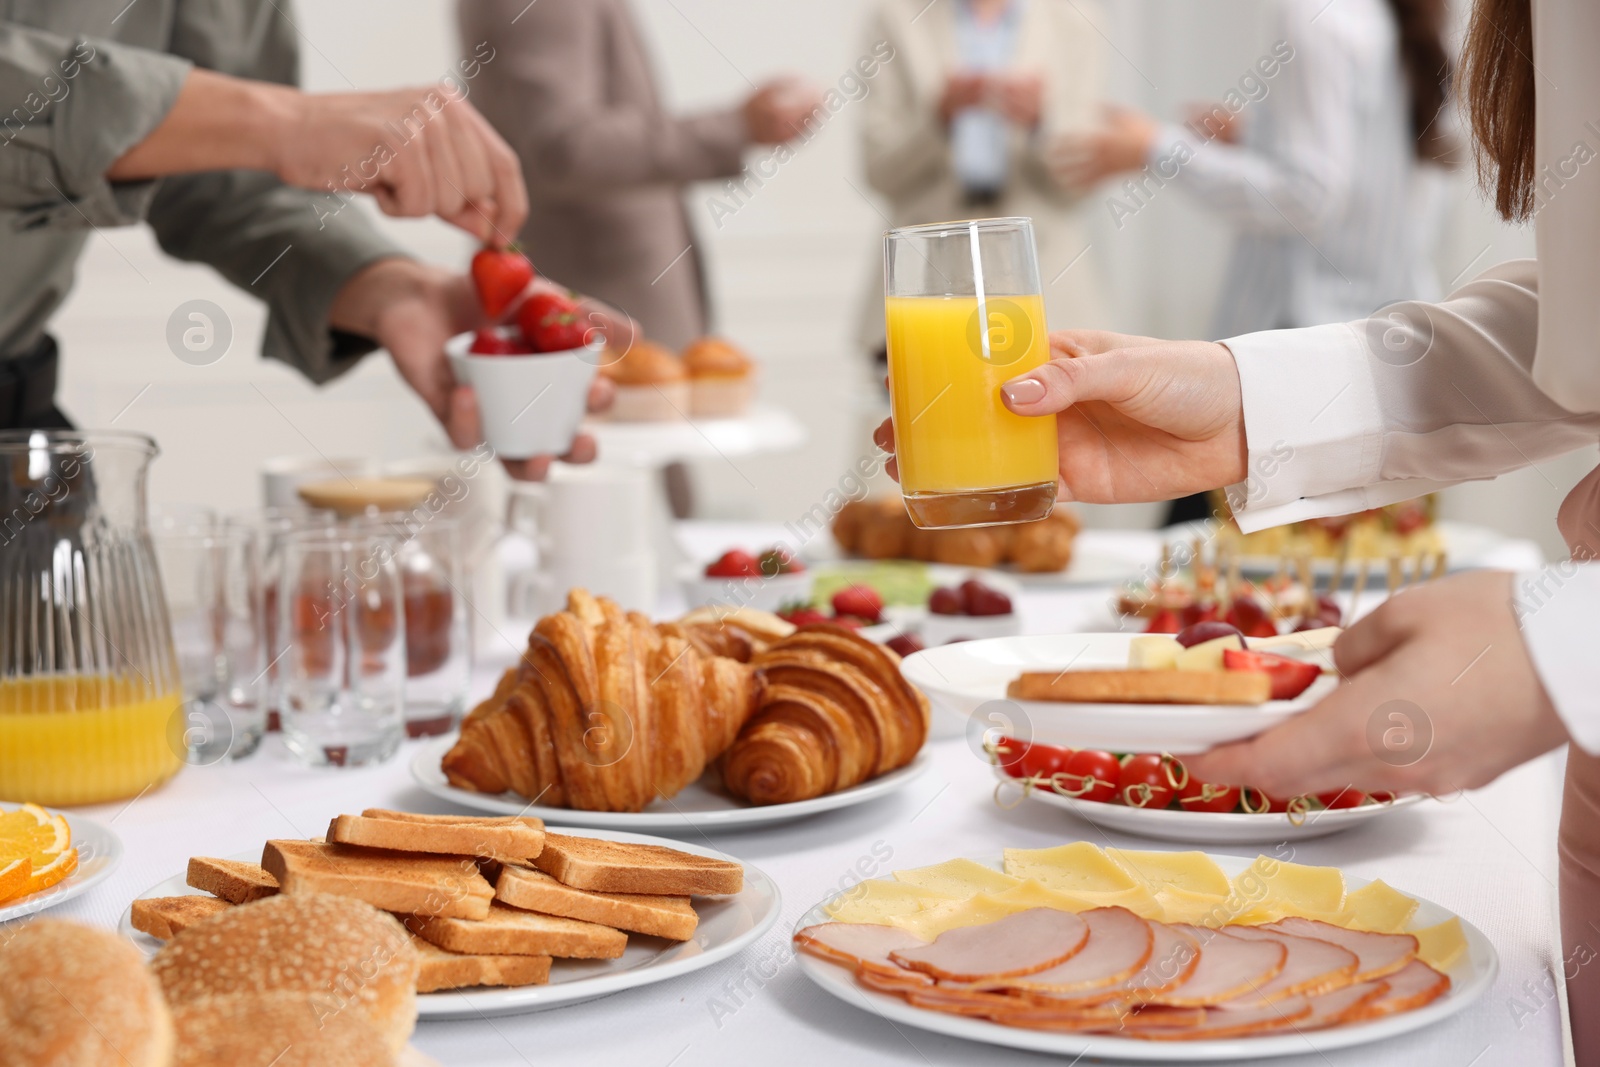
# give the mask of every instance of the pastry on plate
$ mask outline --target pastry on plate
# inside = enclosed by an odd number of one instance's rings
[[[722,418],[737,417],[745,413],[754,399],[755,387],[755,364],[743,351],[725,340],[714,337],[701,337],[685,348],[681,356],[690,379],[691,413],[694,418]]]
[[[688,372],[682,360],[663,346],[641,339],[618,359],[608,350],[600,373],[615,384],[615,401],[606,414],[610,420],[618,422],[647,422],[668,421],[689,418],[691,409],[691,390]]]

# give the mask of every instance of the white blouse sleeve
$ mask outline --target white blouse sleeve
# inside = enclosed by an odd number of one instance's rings
[[[1533,376],[1539,324],[1538,267],[1532,260],[1497,265],[1437,304],[1402,302],[1363,322],[1243,335],[1223,342],[1233,353],[1240,374],[1249,456],[1247,480],[1227,490],[1241,529],[1253,530],[1304,519],[1349,513],[1397,502],[1465,481],[1488,478],[1600,442],[1600,414],[1567,411],[1543,390]]]

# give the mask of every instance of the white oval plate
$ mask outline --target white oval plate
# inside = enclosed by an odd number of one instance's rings
[[[1400,797],[1389,803],[1372,803],[1353,808],[1310,811],[1298,825],[1285,813],[1250,814],[1201,812],[1166,809],[1151,810],[1064,796],[1047,789],[1029,788],[1025,797],[1061,809],[1100,828],[1169,842],[1189,844],[1263,844],[1310,839],[1344,831],[1427,799],[1419,794]],[[1020,787],[1018,781],[997,766],[993,769],[1001,784],[996,791],[996,801],[1006,806]]]
[[[782,899],[775,883],[756,867],[708,847],[636,834],[553,827],[552,832],[669,847],[702,856],[742,863],[745,887],[737,894],[726,897],[693,899],[699,922],[693,936],[684,943],[630,933],[624,955],[614,960],[555,960],[547,985],[504,988],[481,988],[421,994],[416,997],[419,1019],[452,1019],[530,1013],[595,999],[628,989],[668,980],[719,962],[755,942],[778,921]],[[185,874],[177,874],[147,889],[138,898],[204,894],[185,885]],[[162,942],[132,928],[131,907],[123,913],[117,929],[149,956],[159,949]],[[259,852],[232,857],[251,862],[259,861]]]
[[[855,1008],[866,1010],[892,1022],[968,1040],[1059,1055],[1151,1062],[1223,1062],[1276,1057],[1301,1056],[1380,1041],[1424,1027],[1462,1011],[1489,989],[1499,969],[1498,955],[1486,935],[1464,919],[1460,923],[1470,950],[1448,972],[1453,987],[1445,996],[1419,1009],[1369,1022],[1311,1031],[1289,1030],[1281,1033],[1221,1040],[1160,1041],[1031,1030],[915,1007],[895,996],[870,990],[856,982],[851,970],[805,953],[797,953],[804,973],[826,991]],[[1419,907],[1412,920],[1417,928],[1448,920],[1454,913],[1419,897]],[[1210,857],[1230,876],[1246,868],[1254,859],[1214,854]],[[830,920],[820,903],[801,917],[794,930]],[[1346,887],[1354,891],[1371,880],[1346,875]],[[999,870],[998,861],[987,864]]]
[[[1022,571],[1007,563],[994,568],[948,567],[969,572],[985,580],[995,576],[1030,589],[1055,589],[1087,586],[1116,585],[1137,579],[1154,568],[1153,547],[1148,551],[1123,549],[1119,552],[1114,545],[1094,542],[1103,531],[1081,531],[1074,544],[1073,556],[1067,568],[1059,571],[1037,572]],[[874,561],[845,555],[828,532],[817,534],[807,542],[802,552],[803,559],[820,564],[838,562],[868,564]],[[947,565],[929,563],[942,568]]]
[[[1008,733],[1020,728],[1032,741],[1121,752],[1167,752],[1180,755],[1201,752],[1217,744],[1251,737],[1307,709],[1333,690],[1338,680],[1325,675],[1294,701],[1270,701],[1261,705],[1097,704],[1009,700],[1006,686],[1024,671],[1126,667],[1133,634],[1093,633],[989,639],[943,646],[918,653],[902,662],[902,674],[935,702],[963,717],[977,717],[985,728],[994,727]]]
[[[52,809],[45,809],[64,816],[71,832],[72,846],[78,849],[78,866],[72,874],[55,885],[30,896],[0,906],[0,923],[24,917],[61,904],[84,893],[111,874],[121,862],[123,851],[122,841],[110,828],[86,817]]]
[[[549,822],[618,830],[671,832],[771,825],[872,801],[907,786],[932,766],[930,754],[924,749],[909,765],[850,789],[796,803],[754,806],[708,786],[706,778],[691,784],[670,800],[658,800],[642,812],[594,812],[532,804],[514,794],[487,795],[451,786],[439,766],[442,756],[455,742],[456,734],[422,743],[411,761],[412,778],[428,793],[461,806],[500,815],[532,815]]]

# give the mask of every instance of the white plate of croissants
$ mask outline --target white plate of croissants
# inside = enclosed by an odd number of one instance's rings
[[[420,745],[411,763],[413,777],[426,792],[466,807],[499,814],[526,814],[574,825],[648,832],[770,824],[867,802],[902,788],[926,770],[929,703],[902,675],[897,654],[842,627],[825,624],[797,628],[771,614],[743,608],[704,608],[663,624],[575,588],[564,610],[538,620],[521,661],[503,675],[494,693],[468,714],[459,733]]]

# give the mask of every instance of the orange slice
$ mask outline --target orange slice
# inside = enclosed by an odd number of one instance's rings
[[[53,815],[31,802],[9,812],[0,812],[0,863],[23,857],[30,857],[37,866],[41,866],[68,849],[71,844],[70,830],[63,816]]]
[[[32,870],[31,859],[21,858],[0,864],[0,904],[21,894],[29,881]]]
[[[76,870],[78,861],[77,850],[72,848],[58,855],[50,863],[32,870],[19,896],[26,896],[39,892],[60,882]]]

